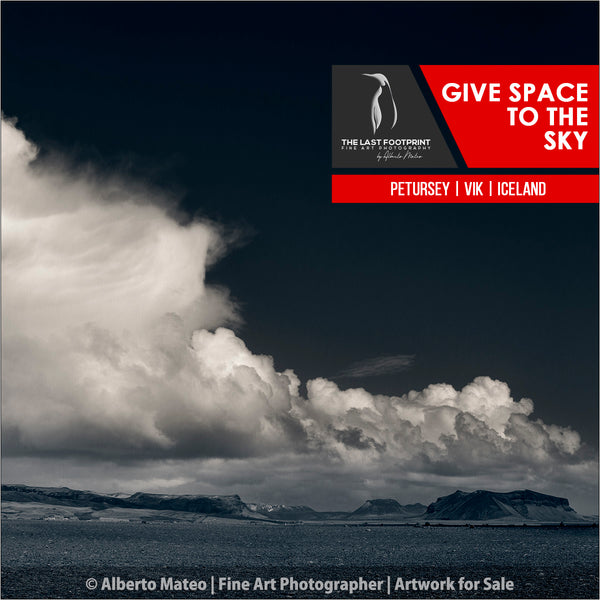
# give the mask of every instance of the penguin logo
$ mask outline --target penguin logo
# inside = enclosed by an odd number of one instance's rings
[[[373,134],[375,134],[382,121],[382,112],[379,103],[379,98],[383,92],[383,88],[388,88],[393,108],[394,114],[393,122],[391,128],[393,128],[397,121],[397,110],[389,81],[383,74],[379,73],[368,74],[364,72],[364,76],[375,78],[379,82],[380,86],[376,91],[371,102],[371,118],[373,129]]]

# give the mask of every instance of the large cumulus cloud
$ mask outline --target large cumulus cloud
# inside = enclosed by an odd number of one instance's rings
[[[272,357],[254,355],[227,325],[237,321],[236,309],[225,290],[205,285],[205,270],[228,246],[219,228],[207,222],[177,223],[160,195],[121,178],[105,178],[91,172],[72,173],[54,161],[51,167],[35,161],[36,149],[11,122],[2,121],[3,275],[3,444],[6,477],[18,472],[47,484],[63,483],[211,492],[236,491],[256,499],[297,502],[348,505],[370,496],[387,494],[406,501],[431,499],[432,495],[458,487],[531,488],[552,492],[578,491],[581,498],[593,499],[596,463],[573,430],[534,419],[531,399],[514,400],[506,383],[479,376],[459,391],[443,383],[397,396],[374,395],[363,389],[342,389],[334,382],[321,378],[307,381],[305,395],[293,370],[276,371]]]

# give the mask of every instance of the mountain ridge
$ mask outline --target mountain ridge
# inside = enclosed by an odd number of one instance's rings
[[[419,503],[406,505],[402,505],[394,499],[388,498],[386,499],[378,499],[368,500],[346,518],[351,519],[362,519],[368,517],[375,517],[384,519],[403,518],[415,517],[423,514],[428,507]]]
[[[465,492],[458,490],[452,494],[439,498],[428,506],[424,516],[429,519],[442,520],[487,520],[511,518],[541,521],[576,521],[585,519],[571,508],[567,499],[525,489],[508,492],[493,492],[486,490],[477,490],[473,492]]]
[[[419,519],[430,521],[499,521],[572,522],[589,520],[570,507],[568,499],[528,490],[516,490],[509,492],[495,492],[484,490],[465,492],[460,490],[439,498],[427,506],[419,503],[403,505],[391,498],[367,500],[353,512],[339,511],[317,511],[306,505],[291,506],[283,504],[245,503],[238,494],[224,495],[208,495],[192,494],[174,495],[137,492],[128,496],[123,494],[102,494],[87,490],[76,490],[66,487],[42,487],[19,484],[2,484],[2,503],[14,505],[58,506],[72,509],[73,514],[87,508],[94,515],[141,510],[163,515],[170,513],[177,515],[189,514],[223,518],[243,519],[267,521],[319,521],[370,520],[415,522]],[[11,511],[3,511],[3,518]]]

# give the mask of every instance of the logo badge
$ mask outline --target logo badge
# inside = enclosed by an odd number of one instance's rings
[[[456,163],[416,81],[409,66],[353,66],[345,65],[332,67],[332,168],[382,168],[403,169],[426,168],[456,168]]]

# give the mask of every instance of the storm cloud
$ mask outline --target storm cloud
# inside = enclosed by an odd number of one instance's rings
[[[277,372],[271,356],[253,354],[231,328],[240,318],[226,290],[205,284],[205,270],[227,250],[228,242],[220,228],[209,222],[178,223],[160,194],[121,177],[105,178],[88,170],[80,173],[36,160],[36,148],[11,121],[2,120],[3,373],[3,443],[5,479],[27,483],[101,488],[240,493],[246,499],[349,506],[368,497],[387,495],[406,501],[429,501],[432,496],[457,487],[528,488],[568,495],[570,490],[591,507],[595,494],[597,459],[571,428],[546,424],[533,416],[533,400],[512,398],[508,384],[482,375],[461,389],[442,383],[396,396],[375,395],[363,389],[344,389],[328,378],[307,380],[305,394],[293,369]],[[411,356],[349,367],[346,377],[366,368],[372,373],[410,366]]]

